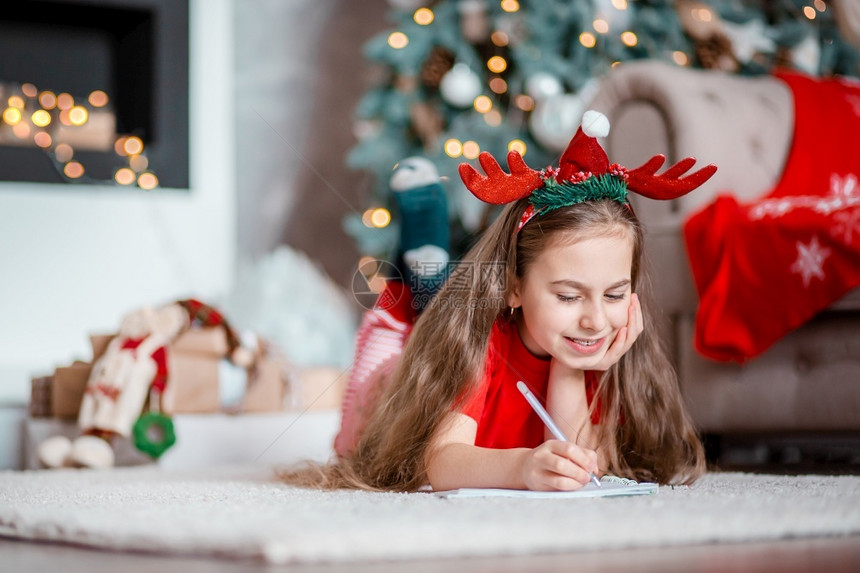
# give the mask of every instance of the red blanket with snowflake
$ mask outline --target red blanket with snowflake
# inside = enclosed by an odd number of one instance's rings
[[[743,362],[756,356],[860,284],[860,85],[833,79],[823,80],[782,72],[778,76],[792,89],[795,105],[794,139],[781,180],[767,196],[749,203],[740,203],[730,194],[719,195],[715,201],[687,219],[684,229],[687,250],[700,299],[696,322],[695,343],[698,351],[715,360]]]

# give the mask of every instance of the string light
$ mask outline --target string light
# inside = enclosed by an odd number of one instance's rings
[[[52,119],[51,115],[47,110],[41,109],[33,112],[30,119],[33,124],[38,127],[46,127],[51,123]]]
[[[49,91],[43,91],[39,96],[38,100],[43,109],[48,110],[54,109],[57,105],[57,100],[56,96],[53,92]]]
[[[380,207],[373,210],[370,216],[370,220],[374,227],[379,228],[384,228],[388,226],[391,221],[391,214],[387,209]]]
[[[579,35],[579,40],[582,45],[587,48],[593,48],[596,44],[596,38],[593,33],[588,32],[584,32]]]
[[[502,0],[500,4],[503,11],[510,13],[517,12],[520,8],[519,2],[516,0]]]
[[[13,126],[13,133],[17,138],[21,139],[25,139],[30,136],[31,130],[29,123],[23,122],[19,122]]]
[[[627,31],[623,33],[622,32],[621,37],[622,43],[629,47],[635,47],[638,43],[638,38],[634,32]]]
[[[68,162],[72,159],[74,152],[73,148],[69,144],[65,143],[61,143],[55,147],[54,152],[56,159],[62,163]]]
[[[82,164],[76,161],[69,161],[64,167],[63,171],[66,176],[72,179],[76,179],[81,177],[85,172],[84,168]]]
[[[707,8],[692,8],[691,13],[694,19],[704,22],[711,22],[713,17],[711,11]]]
[[[69,109],[69,120],[71,124],[75,126],[79,126],[83,125],[87,122],[89,114],[87,110],[82,106],[74,106]]]
[[[20,122],[22,118],[21,110],[17,107],[9,107],[4,110],[2,115],[3,121],[7,124],[14,126]]]
[[[687,54],[681,51],[674,51],[672,54],[672,58],[675,63],[681,66],[686,66],[688,63],[688,58]]]
[[[378,260],[368,255],[360,257],[358,264],[358,268],[366,277],[377,272],[378,266]]]
[[[65,135],[64,131],[55,132],[54,128],[58,125],[80,128],[89,122],[92,110],[107,106],[111,98],[102,90],[92,90],[83,104],[78,104],[71,94],[63,92],[57,94],[50,90],[40,90],[32,83],[24,83],[16,87],[2,86],[2,91],[9,95],[6,99],[6,108],[0,104],[2,124],[10,127],[12,134],[24,144],[28,143],[52,154],[67,179],[79,180],[87,173],[82,162],[73,159],[75,151],[68,143],[57,140],[58,134]],[[121,185],[131,185],[135,183],[141,188],[152,189],[160,185],[156,174],[148,170],[150,161],[144,154],[144,141],[138,136],[118,136],[114,142],[114,150],[119,157],[127,157],[128,166],[117,169],[114,174],[114,181]]]
[[[143,150],[143,142],[139,137],[135,136],[130,136],[125,138],[123,145],[123,149],[126,155],[135,155],[141,153]]]
[[[494,73],[502,73],[507,67],[507,61],[503,57],[499,56],[492,56],[487,62],[487,66],[490,71]]]
[[[817,14],[815,8],[811,6],[804,6],[803,9],[804,16],[808,18],[809,20],[813,20],[815,19]]]
[[[48,148],[52,145],[53,141],[50,135],[47,132],[41,131],[34,135],[33,139],[35,144],[43,149]]]
[[[94,90],[88,97],[88,101],[93,107],[100,108],[106,106],[109,101],[107,94],[101,90]]]
[[[134,155],[129,158],[129,167],[136,172],[140,172],[145,171],[148,167],[149,162],[146,156],[142,155]]]
[[[524,111],[530,111],[534,109],[535,103],[533,98],[525,94],[521,94],[516,97],[515,102],[517,107]]]
[[[127,154],[124,147],[128,136],[120,136],[115,140],[114,145],[114,149],[116,154],[120,156],[126,156]]]
[[[369,228],[383,228],[389,225],[391,220],[391,214],[387,209],[380,207],[375,208],[370,208],[365,211],[362,216],[362,223]]]
[[[502,122],[502,116],[500,112],[494,109],[483,115],[485,121],[489,126],[494,127],[498,127]]]
[[[71,126],[73,125],[70,118],[70,113],[68,109],[59,111],[58,119],[61,123],[66,126]]]
[[[444,145],[444,150],[446,154],[450,157],[455,158],[460,157],[463,153],[463,147],[461,142],[457,139],[452,139],[447,140]]]
[[[473,159],[477,158],[481,151],[480,146],[477,142],[470,140],[463,143],[463,156],[468,159]]]
[[[485,95],[481,95],[476,97],[473,103],[475,109],[480,113],[486,113],[490,111],[493,107],[492,99]]]
[[[595,19],[593,22],[593,27],[595,31],[601,34],[605,34],[609,32],[609,25],[607,21],[603,19]]]
[[[398,32],[392,32],[388,37],[388,42],[389,46],[395,49],[401,49],[407,46],[409,42],[408,36],[405,33],[397,31]]]
[[[365,227],[372,228],[373,224],[371,218],[372,213],[374,209],[368,209],[363,212],[362,217],[362,222]]]
[[[57,97],[57,107],[61,110],[70,110],[75,104],[74,97],[67,93],[60,93]]]
[[[114,178],[117,183],[121,185],[130,185],[136,181],[136,175],[132,169],[125,167],[118,169],[115,173]]]
[[[825,1],[823,0],[814,0],[814,5],[816,9],[820,12],[825,12],[827,7]]]
[[[426,26],[432,23],[435,17],[433,11],[426,7],[422,7],[415,11],[413,18],[417,24]]]
[[[137,179],[138,186],[145,190],[149,190],[153,189],[158,186],[158,179],[152,172],[146,172],[139,175]]]
[[[515,139],[510,141],[508,145],[508,151],[516,151],[522,156],[526,155],[527,148],[526,144],[521,140]]]
[[[508,35],[504,32],[499,30],[495,30],[491,35],[491,40],[493,44],[499,47],[506,47],[509,43],[509,39]]]
[[[506,92],[508,88],[507,83],[503,78],[495,77],[489,81],[489,86],[492,91],[497,94],[502,94]]]
[[[626,10],[628,6],[627,5],[627,0],[611,0],[612,6],[617,9],[620,10]]]

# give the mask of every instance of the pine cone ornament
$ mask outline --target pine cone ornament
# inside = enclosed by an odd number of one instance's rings
[[[739,68],[739,63],[733,52],[731,42],[725,34],[719,33],[695,42],[695,50],[696,56],[702,68],[720,70],[731,72],[736,72]]]
[[[433,90],[438,90],[442,78],[453,66],[455,61],[455,57],[454,53],[447,49],[438,46],[433,48],[423,65],[420,74],[421,81],[424,87]]]

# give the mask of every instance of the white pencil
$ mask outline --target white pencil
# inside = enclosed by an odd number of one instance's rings
[[[532,408],[538,415],[558,441],[569,441],[565,435],[555,423],[547,411],[529,389],[527,385],[522,381],[517,381],[517,389],[523,394],[525,398]],[[601,487],[601,484],[597,477],[590,471],[589,476],[592,481],[597,487]]]

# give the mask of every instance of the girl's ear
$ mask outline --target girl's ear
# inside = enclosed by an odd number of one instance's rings
[[[511,308],[518,308],[522,306],[520,298],[520,282],[518,278],[513,278],[513,284],[506,301],[508,306]]]

